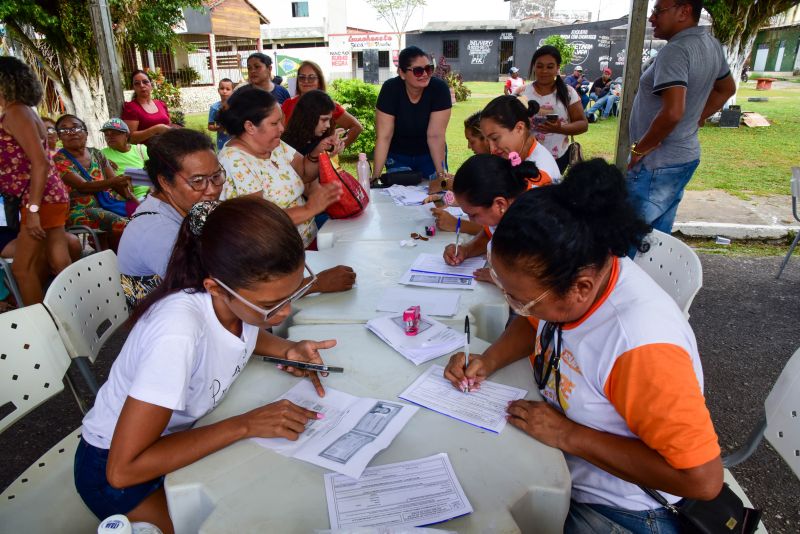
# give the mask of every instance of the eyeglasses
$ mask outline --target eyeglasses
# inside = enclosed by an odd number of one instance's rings
[[[535,353],[533,363],[533,369],[534,379],[540,391],[547,386],[553,370],[555,370],[555,390],[558,402],[561,407],[560,388],[560,361],[562,349],[562,325],[558,323],[545,322],[539,337],[539,350]],[[555,349],[550,352],[547,366],[545,369],[544,361],[557,333],[557,339]]]
[[[195,191],[204,191],[208,186],[209,181],[216,186],[220,186],[224,184],[226,179],[226,172],[224,168],[220,167],[215,173],[207,176],[201,175],[193,176],[185,179],[188,185]]]
[[[433,73],[434,69],[434,65],[429,64],[424,67],[420,66],[409,68],[404,69],[405,73],[411,71],[415,77],[422,77],[423,73],[429,75],[429,76]]]
[[[679,7],[684,4],[678,4],[676,3],[671,6],[663,8],[658,8],[654,7],[650,14],[650,17],[654,17],[658,18],[662,12],[663,12],[667,11],[676,7]]]
[[[46,127],[46,132],[50,134],[55,133],[56,133],[56,128],[51,126],[47,126],[49,127]]]
[[[78,126],[80,127],[65,128],[61,128],[56,130],[59,135],[65,135],[78,133],[87,131],[85,127],[82,127]]]
[[[297,80],[301,82],[306,82],[304,81],[313,82],[317,80],[318,80],[318,76],[313,74],[311,75],[299,75],[297,76]]]
[[[502,291],[507,303],[517,315],[526,317],[531,316],[535,305],[542,301],[550,293],[550,289],[546,290],[533,300],[526,304],[517,300],[507,293],[500,282],[496,273],[491,265],[491,253],[487,253],[487,260],[489,263],[489,270],[490,276],[495,285]]]
[[[288,297],[276,305],[269,309],[265,309],[255,305],[246,299],[215,277],[211,277],[214,281],[226,290],[230,294],[250,309],[263,315],[263,321],[267,321],[287,305],[297,300],[306,294],[317,280],[317,277],[306,263],[303,268],[310,274],[310,281],[303,285],[296,291]]]

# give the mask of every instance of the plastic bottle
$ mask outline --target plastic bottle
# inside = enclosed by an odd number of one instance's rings
[[[369,162],[365,153],[359,153],[357,167],[357,174],[358,180],[369,197],[370,192],[371,170]]]
[[[149,523],[141,522],[137,522],[131,523],[125,515],[121,514],[117,514],[109,517],[102,521],[98,527],[97,534],[162,534],[162,531],[156,526]]]

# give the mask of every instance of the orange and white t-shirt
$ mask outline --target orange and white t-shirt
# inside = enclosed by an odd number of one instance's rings
[[[720,455],[720,447],[703,394],[703,373],[693,331],[674,301],[650,277],[628,258],[615,259],[608,287],[602,296],[582,318],[575,322],[563,325],[560,370],[560,403],[555,394],[555,369],[542,393],[547,401],[577,423],[603,432],[639,439],[662,456],[672,468],[685,469],[701,466]],[[660,506],[636,485],[622,480],[581,458],[565,454],[572,478],[572,498],[581,503],[594,503],[634,510],[654,509]],[[540,346],[541,324],[534,318],[528,318],[537,331],[537,353]],[[670,503],[677,502],[681,498],[661,492]],[[557,344],[553,339],[549,351]],[[545,356],[545,365],[549,360],[549,352]]]

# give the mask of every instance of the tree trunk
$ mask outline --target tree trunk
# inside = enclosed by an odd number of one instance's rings
[[[112,117],[118,117],[122,110],[111,113],[109,112],[104,92],[101,78],[97,76],[88,76],[79,69],[72,69],[68,76],[68,90],[62,94],[68,111],[78,117],[85,122],[88,132],[87,146],[100,148],[105,147],[104,136],[99,130],[103,123]]]
[[[742,69],[747,59],[750,55],[754,44],[756,35],[755,34],[744,43],[740,36],[735,36],[732,43],[724,43],[727,61],[736,85],[738,91],[740,83]],[[732,104],[736,104],[736,94],[726,103],[726,106]]]

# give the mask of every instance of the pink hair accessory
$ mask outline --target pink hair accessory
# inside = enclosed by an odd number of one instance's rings
[[[444,202],[448,205],[454,205],[456,202],[455,196],[453,192],[451,191],[446,191],[443,197]]]
[[[521,164],[522,160],[518,152],[510,152],[509,155],[509,160],[512,166],[517,166]]]

